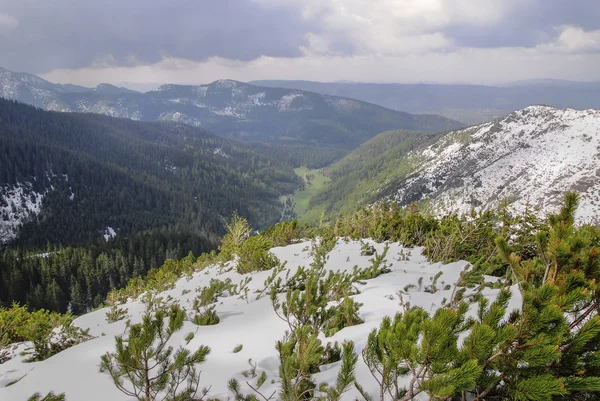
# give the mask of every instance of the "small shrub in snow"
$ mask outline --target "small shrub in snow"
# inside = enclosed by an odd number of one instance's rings
[[[387,253],[389,249],[389,245],[387,243],[382,253],[380,254],[376,252],[374,254],[374,258],[370,259],[371,263],[371,266],[365,269],[361,270],[355,267],[354,272],[354,280],[363,280],[372,279],[386,273],[389,273],[390,271],[386,264],[385,265]]]
[[[360,306],[351,299],[349,295],[356,293],[352,284],[356,276],[338,272],[329,272],[326,276],[324,267],[327,259],[327,254],[335,244],[335,238],[322,239],[321,243],[313,248],[314,259],[309,269],[299,268],[294,276],[287,280],[285,286],[281,286],[281,280],[276,281],[271,289],[271,300],[275,311],[282,320],[286,321],[291,329],[297,329],[303,327],[309,327],[315,332],[323,330],[326,336],[330,336],[345,327],[362,323],[357,313]],[[287,288],[284,301],[280,301],[278,294],[283,288]],[[341,301],[336,306],[328,306],[332,300]]]
[[[250,236],[252,230],[247,220],[234,213],[230,222],[226,224],[227,233],[223,238],[222,243],[219,248],[220,252],[219,256],[223,262],[233,259],[234,255],[238,254],[241,246]]]
[[[106,313],[106,321],[109,323],[113,323],[124,319],[128,316],[127,314],[127,310],[123,308],[119,308],[117,304],[113,304],[110,309]]]
[[[153,291],[149,291],[144,294],[141,300],[144,305],[145,303],[145,314],[151,314],[160,311],[164,312],[168,311],[170,305],[173,301],[172,297],[168,296],[166,300]]]
[[[211,306],[199,311],[192,317],[191,322],[195,324],[200,326],[215,325],[219,323],[220,319],[217,314],[214,306]]]
[[[374,255],[376,251],[375,247],[367,243],[362,243],[361,250],[361,256],[370,256]]]
[[[201,397],[196,399],[199,387],[200,374],[197,370],[196,365],[204,362],[211,349],[202,345],[194,353],[183,347],[175,351],[172,347],[167,345],[172,335],[183,327],[185,314],[179,307],[172,305],[167,313],[159,309],[154,316],[146,313],[141,324],[131,325],[127,338],[121,336],[116,338],[116,348],[115,352],[104,354],[101,359],[100,371],[110,374],[116,387],[126,395],[142,401],[169,400],[193,400],[202,398],[209,390],[200,391]],[[194,338],[191,332],[186,338],[186,346]]]
[[[193,315],[188,316],[190,321],[197,325],[214,325],[219,323],[220,319],[215,310],[215,306],[210,304],[217,302],[219,296],[222,296],[231,286],[231,280],[222,281],[220,280],[212,279],[209,286],[201,288],[199,295],[195,299],[193,303]]]
[[[66,399],[65,395],[64,393],[57,395],[56,395],[52,392],[51,392],[44,396],[43,397],[40,393],[36,393],[27,400],[30,401],[65,401]]]
[[[340,361],[342,356],[342,348],[338,342],[336,341],[332,346],[331,342],[327,343],[324,350],[321,363],[323,365],[334,363]]]
[[[344,345],[341,358],[342,362],[334,387],[324,383],[318,386],[312,376],[315,373],[319,372],[319,367],[322,363],[324,350],[320,341],[309,326],[296,328],[292,333],[288,333],[285,338],[277,343],[276,348],[279,354],[280,364],[279,372],[280,384],[280,398],[285,401],[306,400],[315,399],[317,389],[325,394],[324,400],[338,401],[343,394],[355,380],[354,373],[357,357],[354,353],[354,344],[350,342]]]
[[[257,235],[246,240],[239,248],[237,253],[238,257],[237,271],[241,274],[244,274],[252,272],[269,270],[275,267],[279,264],[279,260],[270,252],[273,244],[269,239],[261,235]]]
[[[362,304],[356,303],[353,299],[348,297],[343,300],[339,305],[333,307],[328,310],[329,319],[324,323],[323,331],[326,337],[329,337],[346,327],[362,324],[363,320],[359,317],[358,312],[359,309]]]
[[[44,310],[40,310],[30,314],[28,318],[18,330],[18,335],[26,340],[32,342],[32,355],[29,361],[39,361],[44,360],[62,351],[89,339],[92,338],[89,334],[89,330],[83,330],[73,324],[74,317],[69,313],[62,315]]]

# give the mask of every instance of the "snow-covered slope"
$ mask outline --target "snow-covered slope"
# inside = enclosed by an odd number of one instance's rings
[[[437,210],[456,210],[467,213],[472,208],[491,208],[506,200],[513,209],[522,210],[529,204],[534,208],[548,210],[562,202],[565,191],[576,191],[582,195],[577,217],[582,222],[600,223],[600,110],[584,110],[560,109],[544,106],[531,106],[498,120],[459,131],[451,132],[429,147],[412,152],[409,156],[415,167],[414,172],[404,179],[390,184],[387,189],[386,200],[395,200],[404,205],[414,201],[429,200]]]
[[[240,381],[244,392],[249,393],[242,372],[249,369],[248,359],[257,364],[257,373],[265,371],[269,377],[261,390],[270,395],[278,386],[278,359],[275,345],[289,327],[274,312],[268,295],[258,299],[255,290],[263,290],[265,278],[271,275],[270,271],[242,276],[231,270],[213,266],[193,275],[190,281],[184,278],[178,281],[176,287],[158,295],[165,298],[170,296],[182,306],[189,309],[199,290],[208,285],[211,279],[230,279],[237,284],[247,277],[251,277],[248,300],[233,296],[219,298],[215,308],[222,321],[215,326],[196,326],[188,321],[172,340],[174,345],[183,344],[186,333],[195,332],[195,337],[189,347],[195,349],[202,344],[212,348],[207,360],[202,366],[201,386],[210,387],[209,397],[225,400],[232,397],[227,390],[227,381],[233,377]],[[0,366],[0,399],[4,401],[22,401],[36,391],[44,393],[52,390],[58,393],[65,392],[68,401],[130,401],[128,397],[118,391],[107,374],[98,373],[101,354],[114,350],[114,337],[125,333],[125,320],[107,324],[105,316],[108,309],[101,309],[78,318],[75,324],[89,329],[94,339],[78,345],[41,362],[26,364],[20,356]],[[444,298],[450,298],[451,290],[440,290],[434,293],[424,291],[437,274],[441,273],[438,282],[440,288],[456,282],[465,262],[458,262],[444,265],[428,263],[418,249],[407,250],[396,244],[390,244],[386,259],[391,272],[357,285],[360,293],[353,298],[364,305],[358,310],[364,324],[345,328],[329,338],[319,336],[323,343],[350,340],[355,341],[355,351],[360,354],[372,329],[378,327],[384,317],[403,311],[397,293],[410,284],[416,286],[403,295],[403,301],[432,311],[441,306]],[[345,242],[340,240],[330,254],[325,269],[351,271],[356,264],[361,268],[370,266],[369,256],[361,256],[361,243],[356,241]],[[299,266],[308,266],[311,261],[309,241],[272,250],[281,261],[287,261],[287,267],[293,274]],[[377,384],[360,358],[356,372],[359,383],[372,394],[378,394]],[[319,382],[334,383],[340,362],[324,367],[314,378]],[[137,299],[124,305],[133,323],[139,322],[146,306]],[[344,395],[343,400],[353,400],[360,395],[353,389]],[[491,298],[496,296],[498,290],[486,289],[483,294]],[[518,306],[520,300],[516,295],[511,301],[509,310]],[[383,252],[384,244],[372,243],[378,252]],[[237,345],[244,346],[239,353],[232,352]],[[286,271],[279,274],[285,279]]]
[[[42,207],[42,203],[47,191],[39,192],[35,191],[31,182],[25,182],[14,185],[4,184],[0,186],[0,245],[11,240],[17,236],[19,229],[22,224],[40,213]]]

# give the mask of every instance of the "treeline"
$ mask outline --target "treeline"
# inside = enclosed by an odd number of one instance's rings
[[[162,266],[167,259],[178,260],[191,253],[197,255],[216,249],[216,242],[192,233],[153,231],[154,232],[135,234],[127,238],[119,237],[104,244],[100,243],[84,248],[49,246],[43,250],[33,251],[26,251],[21,248],[6,249],[0,253],[0,305],[8,306],[15,302],[26,306],[31,310],[45,309],[62,313],[69,311],[77,315],[87,312],[103,303],[108,293],[112,290],[125,287],[131,279],[145,276],[149,270]]]

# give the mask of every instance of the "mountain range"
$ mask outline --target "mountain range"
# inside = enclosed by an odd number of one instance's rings
[[[353,98],[390,108],[411,113],[423,113],[436,114],[460,121],[468,125],[478,124],[502,117],[514,111],[519,110],[531,105],[542,104],[560,108],[570,108],[582,110],[590,108],[600,108],[600,82],[583,82],[556,80],[532,80],[515,82],[497,86],[457,84],[427,84],[364,83],[342,82],[327,83],[308,81],[252,81],[256,85],[312,91],[325,94]]]
[[[11,72],[0,68],[0,97],[16,100],[47,110],[66,112],[78,112],[95,113],[137,120],[150,120],[171,121],[201,127],[223,136],[250,142],[265,142],[275,145],[305,146],[310,149],[304,153],[318,152],[323,153],[323,148],[332,148],[334,156],[338,157],[381,132],[393,129],[408,129],[432,132],[447,131],[463,127],[461,123],[444,117],[433,115],[416,115],[389,109],[357,100],[292,89],[262,87],[229,80],[220,80],[207,85],[190,86],[178,85],[164,85],[153,91],[141,93],[103,83],[95,88],[53,84],[34,75]],[[326,160],[323,165],[333,160]]]

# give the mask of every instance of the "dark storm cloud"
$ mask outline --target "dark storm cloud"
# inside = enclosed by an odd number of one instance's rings
[[[43,72],[58,68],[75,68],[89,66],[96,60],[112,56],[116,65],[134,65],[149,64],[161,60],[163,56],[171,56],[197,61],[216,56],[234,60],[247,61],[264,55],[278,57],[293,57],[301,55],[301,46],[307,45],[305,33],[316,30],[302,19],[300,11],[291,5],[266,7],[248,0],[74,0],[0,0],[0,15],[9,16],[18,22],[0,29],[0,65],[10,69],[37,72]]]
[[[534,1],[523,1],[516,7],[512,8],[498,24],[477,27],[472,25],[466,26],[451,25],[443,31],[459,47],[477,47],[481,48],[504,47],[534,47],[539,44],[550,42],[560,34],[559,26],[572,25],[587,31],[600,29],[600,0],[536,0]]]

